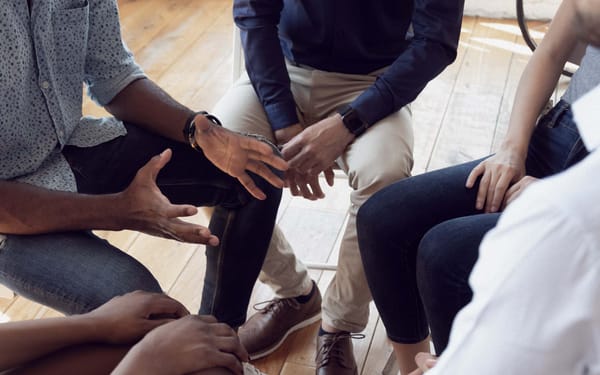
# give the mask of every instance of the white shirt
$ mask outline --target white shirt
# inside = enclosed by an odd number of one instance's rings
[[[453,326],[448,347],[437,364],[427,375],[447,374],[456,375],[482,374],[487,375],[539,374],[543,375],[600,374],[600,152],[596,151],[575,166],[560,174],[533,184],[503,214],[496,228],[486,235],[480,249],[480,256],[470,277],[470,283],[474,293],[473,300],[458,314]],[[600,86],[574,104],[573,110],[585,144],[593,152],[600,144]]]

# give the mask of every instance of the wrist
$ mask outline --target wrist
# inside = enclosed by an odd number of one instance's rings
[[[274,135],[277,145],[280,146],[290,141],[293,137],[302,132],[303,128],[298,122],[289,126],[276,130],[275,129]]]
[[[341,132],[344,136],[343,137],[344,142],[345,140],[346,145],[350,144],[357,136],[350,131],[344,124],[342,116],[338,113],[337,113],[333,116],[336,121],[336,123]]]
[[[198,134],[202,133],[204,130],[209,128],[212,124],[222,126],[220,120],[215,116],[205,111],[202,111],[191,114],[188,118],[185,127],[183,128],[183,132],[184,138],[190,146],[197,151],[201,151],[201,148],[197,140]],[[199,129],[205,129],[201,131]]]
[[[369,125],[365,121],[361,119],[359,115],[351,106],[347,105],[342,107],[337,111],[337,115],[339,115],[342,123],[347,130],[356,137],[358,137],[364,133],[368,129]]]
[[[507,138],[501,143],[500,149],[510,153],[522,159],[526,158],[528,150],[528,144],[524,144],[518,140],[514,140]]]
[[[86,342],[103,343],[107,341],[105,335],[106,329],[100,320],[93,316],[93,312],[76,315],[67,318],[71,325],[71,331],[79,334],[82,342]]]

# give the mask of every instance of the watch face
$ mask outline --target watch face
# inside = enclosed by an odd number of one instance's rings
[[[366,129],[366,124],[361,120],[356,112],[350,107],[349,107],[341,114],[343,123],[350,132],[357,136],[363,133]]]

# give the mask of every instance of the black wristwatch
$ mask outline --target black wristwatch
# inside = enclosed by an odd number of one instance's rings
[[[358,114],[351,106],[347,105],[339,109],[338,112],[341,116],[345,127],[353,134],[357,137],[361,135],[365,132],[369,125],[361,119]]]

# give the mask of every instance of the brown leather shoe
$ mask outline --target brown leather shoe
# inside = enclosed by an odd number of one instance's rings
[[[340,332],[338,333],[322,335],[317,337],[316,375],[358,375],[357,367],[353,352],[352,338],[364,338],[364,335],[353,335],[347,332]]]
[[[251,359],[254,360],[265,356],[276,350],[291,333],[320,320],[321,302],[321,294],[315,285],[313,296],[305,303],[299,303],[295,298],[277,299],[260,303],[255,306],[267,304],[247,320],[247,322],[238,329],[238,335],[241,342],[248,352]]]

